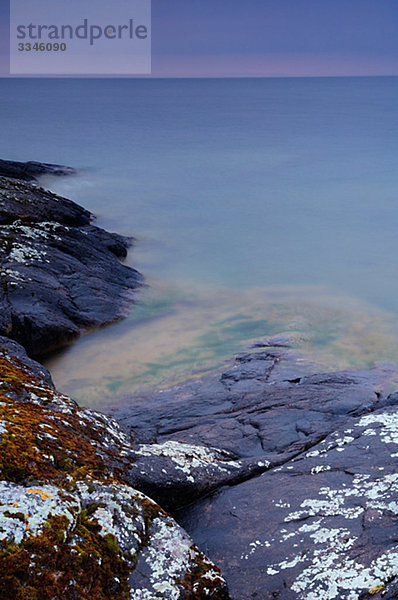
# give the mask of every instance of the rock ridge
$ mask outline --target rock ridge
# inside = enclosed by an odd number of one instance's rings
[[[0,259],[1,275],[0,298],[0,335],[7,336],[23,345],[30,356],[39,356],[66,345],[78,337],[81,332],[110,323],[126,316],[134,300],[136,291],[143,283],[143,278],[139,273],[121,262],[133,240],[104,230],[91,224],[94,217],[88,211],[69,200],[56,195],[33,184],[0,176]],[[39,167],[35,164],[35,173],[41,174]],[[23,167],[15,167],[16,173]],[[7,162],[9,173],[11,163]],[[60,167],[60,173],[65,174]]]

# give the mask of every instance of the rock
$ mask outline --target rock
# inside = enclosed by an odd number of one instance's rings
[[[397,466],[398,446],[398,409],[394,407],[348,420],[345,427],[334,432],[310,450],[283,466],[237,486],[222,489],[215,497],[203,501],[179,515],[179,522],[222,568],[230,587],[232,597],[241,600],[256,598],[282,598],[288,600],[357,600],[385,589],[398,573],[397,523],[398,519],[398,481]],[[382,597],[397,598],[390,594]]]
[[[0,178],[0,259],[2,264],[0,295],[0,334],[11,338],[22,344],[31,356],[37,356],[63,346],[77,337],[82,331],[112,322],[127,315],[134,297],[134,292],[142,283],[142,277],[138,272],[120,263],[118,259],[125,256],[131,240],[90,225],[92,215],[73,202],[31,185]]]
[[[241,355],[221,372],[183,383],[152,395],[133,397],[131,406],[113,413],[121,424],[132,432],[144,445],[147,463],[141,461],[137,482],[169,506],[179,523],[222,569],[234,600],[278,598],[285,600],[354,600],[385,591],[398,572],[398,547],[396,543],[396,524],[398,520],[398,477],[395,473],[398,437],[398,394],[389,395],[391,372],[383,368],[360,372],[320,373],[296,351],[274,350]],[[192,504],[194,489],[176,498],[163,480],[153,453],[170,457],[172,443],[219,447],[214,463],[225,453],[225,459],[233,464],[212,477],[216,493]],[[200,491],[205,474],[201,473],[196,487]],[[181,497],[188,505],[181,509]],[[181,466],[187,463],[181,456]]]
[[[130,406],[113,412],[115,417],[124,427],[129,427],[138,443],[160,443],[176,441],[188,444],[219,448],[235,459],[276,459],[283,453],[298,454],[315,444],[346,421],[349,416],[369,412],[382,405],[381,393],[388,377],[384,372],[376,369],[368,372],[312,374],[314,366],[306,362],[300,353],[293,351],[275,350],[239,355],[232,364],[221,372],[204,376],[173,387],[130,399]]]
[[[76,204],[70,200],[61,197],[43,188],[20,181],[12,180],[5,177],[0,177],[0,225],[12,224],[19,220],[22,224],[28,224],[44,222],[54,222],[74,227],[89,225],[94,218],[90,212]]]
[[[229,598],[227,588],[218,568],[201,553],[181,527],[153,501],[129,484],[129,473],[133,468],[134,454],[131,440],[110,417],[79,407],[73,400],[56,392],[43,368],[26,357],[22,348],[1,338],[0,348],[0,599],[57,598],[64,600],[118,599],[149,600],[155,598],[170,600],[194,598],[201,599],[225,600]]]
[[[14,161],[0,160],[0,176],[4,176],[29,182],[35,182],[40,177],[44,175],[60,176],[71,175],[75,174],[75,170],[70,167],[59,165],[36,162],[32,161],[26,162],[18,162]]]
[[[287,348],[296,347],[301,345],[305,342],[311,340],[311,335],[308,333],[289,331],[272,336],[268,336],[251,344],[250,347],[251,349],[271,347],[272,348],[280,347],[281,348]]]
[[[4,337],[0,337],[0,356],[8,356],[14,363],[22,368],[27,368],[31,376],[33,376],[38,383],[43,384],[54,389],[54,385],[49,371],[44,366],[28,357],[24,348],[17,343]]]
[[[261,473],[267,469],[283,463],[287,455],[259,459],[237,460],[230,454],[217,448],[200,446],[172,441],[168,441],[160,444],[136,445],[133,450],[134,464],[128,474],[128,479],[134,486],[148,494],[164,507],[171,510],[175,510],[190,503],[223,485],[236,483]]]

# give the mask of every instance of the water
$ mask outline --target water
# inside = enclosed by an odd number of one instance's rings
[[[138,244],[127,260],[144,273],[151,288],[141,294],[141,303],[127,321],[83,337],[78,343],[49,361],[57,385],[92,406],[114,401],[140,386],[175,379],[223,360],[253,339],[284,330],[297,332],[307,351],[318,354],[327,366],[369,365],[375,360],[398,360],[398,126],[398,78],[326,78],[320,79],[166,80],[2,80],[0,89],[1,157],[17,160],[36,160],[69,164],[81,170],[76,178],[47,181],[54,191],[70,197],[96,213],[101,226],[138,237]]]

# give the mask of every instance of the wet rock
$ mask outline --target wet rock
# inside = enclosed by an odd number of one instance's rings
[[[94,217],[90,212],[71,201],[61,197],[43,188],[28,184],[24,182],[10,179],[0,176],[0,225],[11,224],[17,221],[28,224],[52,221],[58,223],[71,226],[80,226],[89,225]]]
[[[0,160],[0,175],[29,182],[35,182],[40,177],[44,175],[61,176],[72,175],[76,172],[73,168],[65,166],[32,161],[26,162],[11,161],[5,160]]]
[[[11,338],[24,345],[30,355],[35,356],[45,353],[69,343],[85,330],[115,321],[127,314],[134,297],[134,292],[142,283],[142,277],[134,270],[120,263],[118,259],[125,256],[131,240],[108,232],[89,224],[92,216],[85,210],[72,202],[32,185],[0,178],[0,253],[1,275],[0,300],[0,334]]]
[[[129,483],[129,474],[134,467],[134,450],[131,440],[110,417],[79,407],[74,401],[55,390],[41,366],[28,359],[20,346],[2,338],[0,344],[0,599],[36,597],[88,600],[154,599],[181,600],[190,598],[224,600],[229,598],[225,581],[216,565],[204,556],[190,538],[164,510]]]
[[[257,341],[250,345],[250,349],[271,347],[289,348],[299,346],[303,344],[303,342],[309,341],[311,339],[311,335],[308,333],[290,331],[286,332],[283,332],[277,335],[269,336]]]
[[[247,354],[237,357],[234,362],[220,373],[208,375],[149,395],[135,396],[131,401],[131,406],[115,411],[114,415],[124,427],[130,427],[137,441],[161,443],[171,440],[189,444],[216,447],[232,454],[236,459],[270,457],[276,457],[282,453],[298,453],[313,445],[346,421],[349,416],[372,411],[380,405],[384,382],[387,378],[385,373],[376,369],[368,372],[314,374],[314,365],[307,363],[300,353],[280,350],[274,350]]]

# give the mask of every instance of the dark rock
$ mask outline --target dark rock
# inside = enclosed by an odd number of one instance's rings
[[[268,457],[287,452],[299,453],[317,442],[346,421],[349,416],[365,413],[376,409],[380,404],[379,392],[383,389],[383,382],[387,377],[384,373],[376,370],[366,372],[307,375],[314,367],[305,361],[299,353],[279,350],[248,354],[238,357],[231,366],[219,374],[213,374],[147,395],[137,396],[130,400],[130,406],[114,412],[114,416],[125,426],[130,427],[137,441],[161,443],[170,440],[191,444],[216,447],[233,454],[236,458]]]
[[[125,256],[131,240],[90,225],[91,214],[73,202],[31,185],[0,178],[0,185],[0,253],[1,275],[0,302],[0,334],[11,338],[24,345],[30,355],[37,356],[63,346],[73,340],[84,330],[106,324],[127,315],[133,299],[133,293],[142,283],[142,276],[134,270],[120,263],[118,259]]]
[[[59,165],[36,162],[32,161],[26,162],[21,162],[4,160],[0,160],[0,175],[29,182],[35,182],[40,177],[44,175],[61,176],[71,175],[75,174],[75,170],[70,167]]]
[[[0,177],[0,225],[7,224],[11,224],[19,221],[23,224],[30,224],[38,222],[54,222],[70,226],[82,226],[89,225],[94,216],[91,213],[68,199],[62,198],[43,188],[27,184],[23,182]]]
[[[385,587],[398,573],[397,527],[398,523],[398,475],[396,471],[398,451],[398,409],[394,407],[377,411],[356,419],[350,418],[344,427],[331,434],[322,442],[283,466],[237,486],[224,488],[215,496],[185,510],[178,519],[196,541],[224,570],[232,596],[235,600],[278,598],[289,600],[350,600],[371,596]],[[396,585],[386,598],[395,598]]]
[[[221,566],[235,600],[278,598],[285,600],[357,600],[385,588],[398,572],[397,526],[398,522],[398,478],[394,457],[398,456],[398,394],[387,395],[392,373],[384,369],[359,372],[320,373],[296,351],[273,350],[239,356],[230,367],[221,372],[163,390],[151,396],[133,397],[131,406],[115,413],[120,423],[129,427],[137,438],[156,443],[161,447],[177,443],[212,446],[234,458],[235,479],[232,466],[208,477],[208,490],[220,486],[217,492],[193,504],[194,493],[206,493],[205,472],[178,498],[173,492],[173,485],[179,481],[172,477],[168,488],[159,463],[149,454],[157,447],[147,443],[147,455],[137,462],[136,485],[149,490],[172,509],[177,519],[204,551]],[[185,500],[188,507],[176,510]]]
[[[133,449],[132,455],[134,463],[127,476],[130,483],[151,497],[165,508],[175,511],[179,508],[187,505],[226,484],[232,485],[260,474],[266,470],[273,468],[286,462],[295,453],[285,453],[278,455],[265,455],[260,458],[244,459],[238,460],[232,455],[216,448],[187,444],[171,441],[158,444],[137,445]]]

